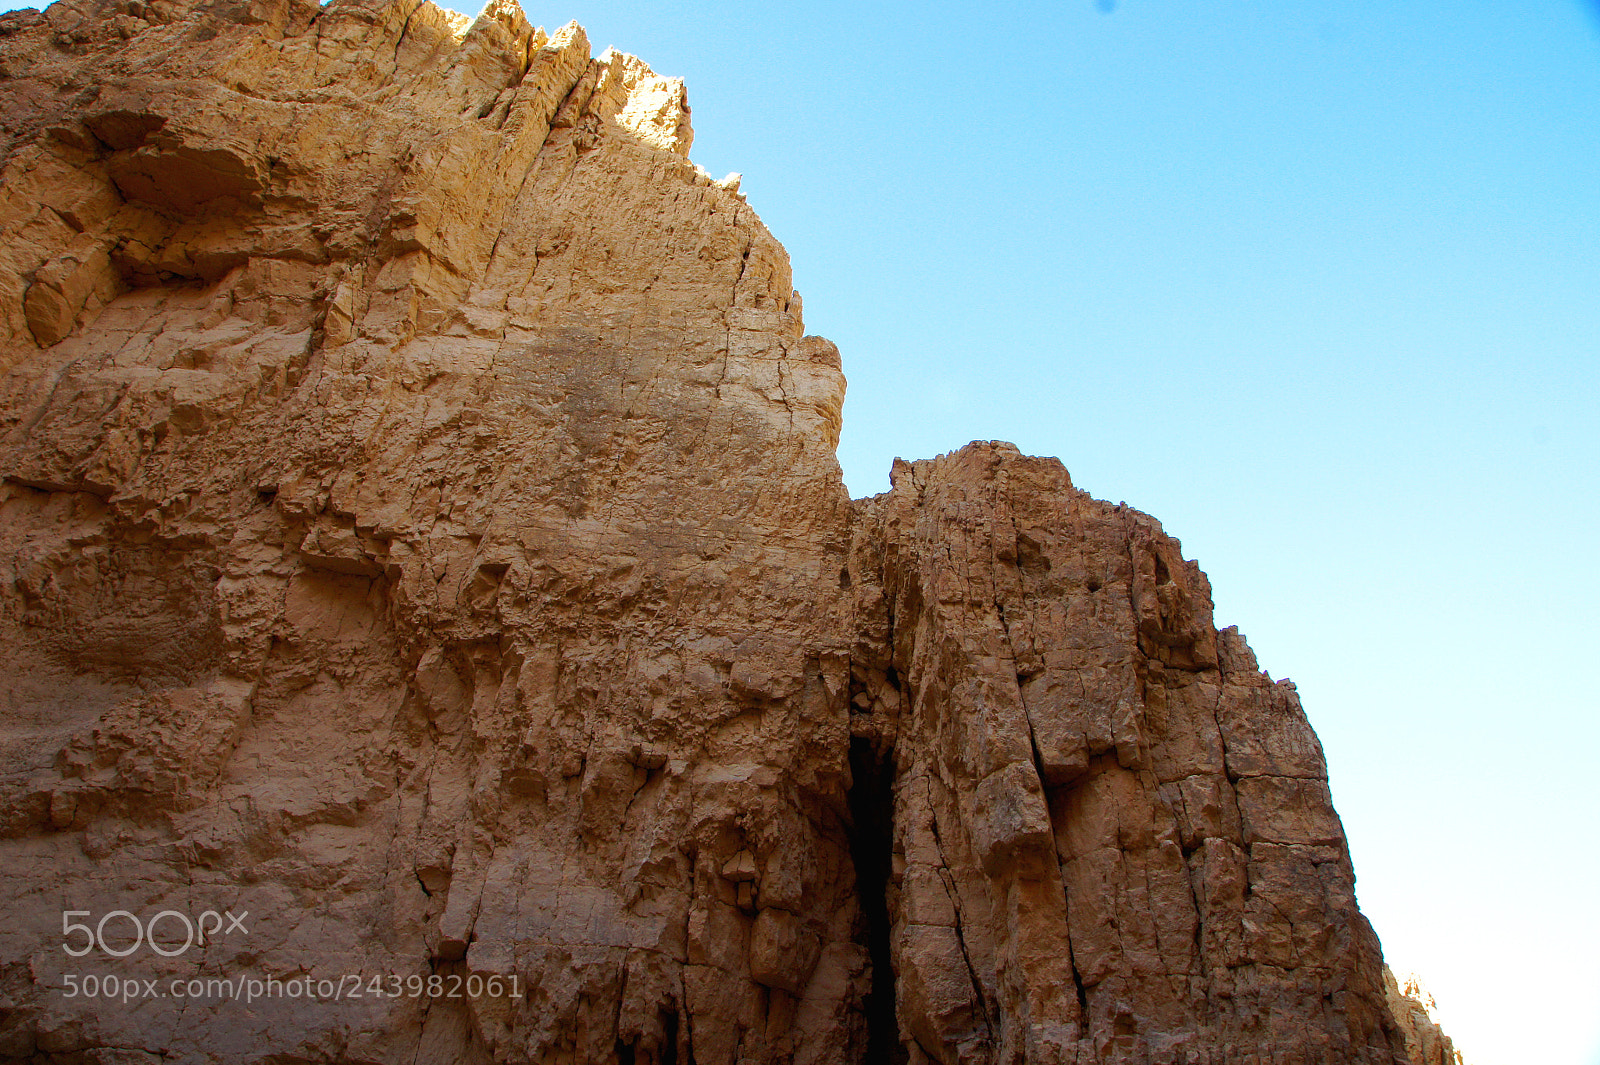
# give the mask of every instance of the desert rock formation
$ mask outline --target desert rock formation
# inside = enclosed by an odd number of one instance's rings
[[[1291,684],[1268,680],[1235,630],[1214,631],[1206,579],[1150,517],[1075,491],[1061,465],[994,442],[896,468],[889,494],[852,503],[834,461],[845,384],[835,346],[805,333],[786,255],[737,191],[691,164],[684,86],[614,51],[595,58],[576,24],[547,36],[504,0],[469,22],[413,0],[67,0],[0,18],[0,662],[0,1058],[46,1062],[669,1062],[1398,1063],[1406,1060],[1313,735]]]
[[[1436,1017],[1437,1004],[1433,996],[1423,985],[1420,977],[1414,973],[1403,973],[1398,976],[1385,965],[1383,973],[1389,1007],[1403,1034],[1409,1059],[1412,1065],[1464,1065],[1463,1055],[1454,1047],[1452,1039],[1441,1030]]]

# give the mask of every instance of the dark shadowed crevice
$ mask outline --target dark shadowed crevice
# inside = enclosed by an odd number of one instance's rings
[[[676,1011],[662,1013],[664,1032],[661,1055],[661,1065],[677,1065],[678,1057],[679,1025],[679,1018]]]
[[[890,950],[891,923],[887,902],[894,836],[893,809],[893,755],[878,752],[870,739],[855,736],[851,741],[849,756],[852,779],[848,800],[851,815],[850,848],[857,879],[857,892],[862,915],[860,935],[871,964],[871,984],[863,1006],[868,1028],[867,1049],[862,1061],[871,1065],[903,1065],[908,1059],[896,1018],[895,979]]]

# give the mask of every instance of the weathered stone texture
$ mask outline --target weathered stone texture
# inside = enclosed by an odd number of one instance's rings
[[[500,0],[471,23],[421,2],[65,0],[0,18],[0,638],[0,1057],[45,1062],[838,1062],[894,1058],[983,1062],[1392,1062],[1404,1059],[1316,743],[1291,687],[1263,676],[1237,633],[1213,631],[1206,580],[1150,518],[1076,493],[1060,465],[991,443],[897,469],[892,493],[851,504],[834,458],[844,386],[836,348],[804,333],[786,255],[736,191],[692,165],[684,86],[612,51],[594,60],[576,24],[548,36]],[[182,979],[503,977],[514,996],[83,1000],[61,994],[68,973]],[[249,912],[248,929],[181,952],[75,958],[62,950],[62,911]]]
[[[1463,1065],[1463,1056],[1454,1046],[1452,1039],[1442,1031],[1435,1016],[1437,1005],[1431,993],[1423,985],[1420,978],[1412,972],[1397,976],[1385,965],[1383,972],[1387,1001],[1395,1020],[1402,1032],[1410,1065]]]
[[[1291,683],[1269,681],[1235,630],[1214,631],[1207,579],[1150,517],[1076,492],[1058,461],[1024,457],[1008,444],[975,444],[933,461],[895,464],[891,493],[859,503],[851,570],[864,622],[852,666],[859,689],[851,731],[895,765],[896,954],[902,1026],[917,1038],[913,1061],[1394,1061],[1398,1045],[1385,1009],[1377,942],[1356,908],[1344,835],[1330,805],[1322,756]],[[965,978],[946,979],[954,959]]]

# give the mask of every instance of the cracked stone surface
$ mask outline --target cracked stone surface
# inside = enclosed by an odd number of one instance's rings
[[[1009,443],[976,443],[937,460],[895,464],[890,493],[857,503],[850,572],[859,604],[851,733],[895,765],[894,953],[902,1028],[913,1041],[911,1061],[1405,1061],[1386,1009],[1378,943],[1356,907],[1345,836],[1330,803],[1322,754],[1291,683],[1268,679],[1235,629],[1214,630],[1207,579],[1151,517],[1077,492],[1058,460],[1024,457]]]
[[[629,55],[591,52],[575,23],[547,35],[506,0],[469,22],[423,1],[67,0],[0,17],[0,1034],[0,1059],[45,1062],[767,1063],[776,1062],[1290,1063],[1407,1061],[1316,743],[1291,684],[1268,680],[1235,630],[1214,631],[1207,581],[1151,517],[1076,492],[1061,465],[994,442],[896,468],[889,494],[851,502],[834,457],[845,385],[835,347],[805,333],[786,254],[737,192],[692,164],[686,90]],[[64,994],[87,975],[138,981],[127,999]],[[244,984],[298,978],[341,993],[242,996]],[[247,926],[184,944],[183,927],[226,912]],[[82,958],[68,910],[103,936]]]

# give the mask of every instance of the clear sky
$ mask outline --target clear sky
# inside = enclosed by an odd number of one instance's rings
[[[1600,523],[1600,0],[1065,0],[1036,4],[656,2],[556,0],[527,14],[550,29],[576,17],[598,50],[612,44],[688,81],[696,137],[693,157],[716,176],[740,170],[748,200],[790,252],[810,331],[837,341],[851,385],[839,458],[854,495],[884,491],[892,457],[928,457],[981,437],[1060,457],[1084,490],[1152,512],[1212,576],[1219,624],[1239,624],[1272,674],[1294,678],[1328,753],[1334,797],[1351,840],[1361,901],[1396,969],[1418,969],[1437,997],[1446,1026],[1473,1065],[1600,1065],[1600,580],[1593,540]]]

